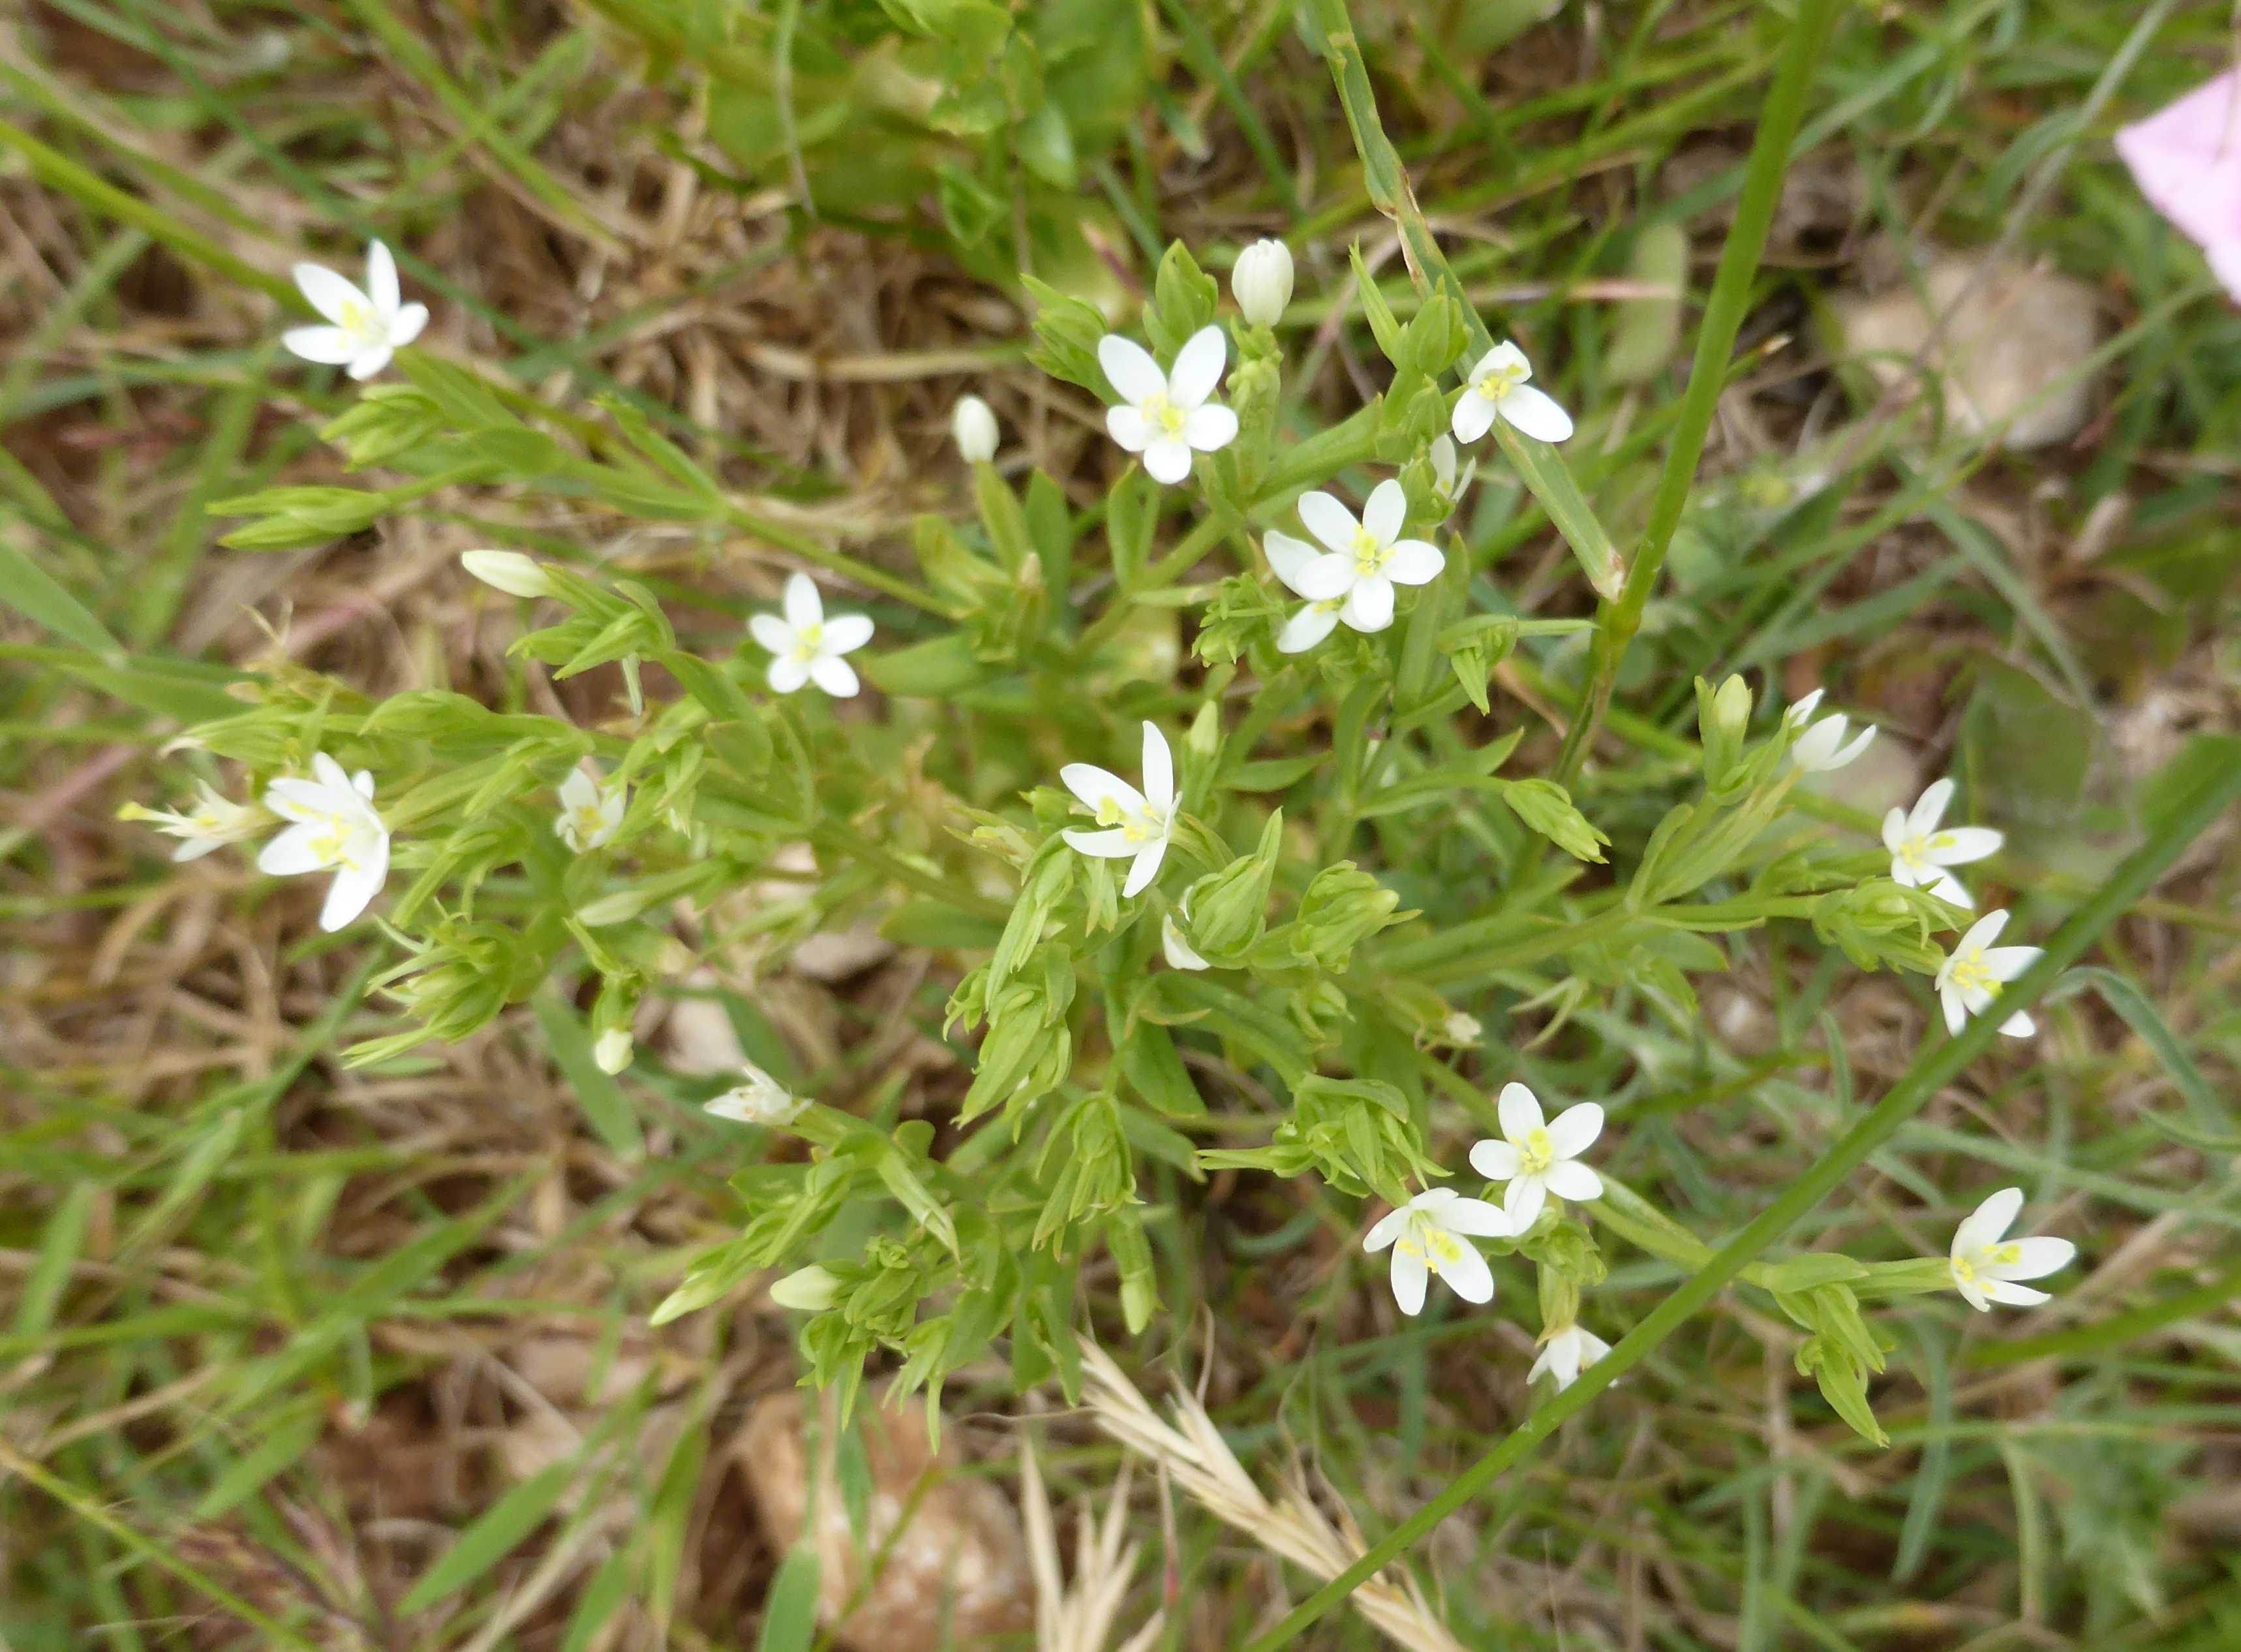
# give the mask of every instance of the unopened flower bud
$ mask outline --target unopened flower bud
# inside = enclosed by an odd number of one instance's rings
[[[615,1028],[601,1033],[594,1042],[594,1060],[601,1071],[610,1075],[619,1074],[631,1066],[634,1058],[634,1043],[632,1033],[627,1028]]]
[[[731,1089],[705,1104],[703,1109],[715,1116],[737,1122],[766,1126],[780,1126],[790,1122],[807,1108],[807,1100],[793,1096],[768,1073],[751,1062],[743,1064],[742,1080]]]
[[[1271,238],[1254,243],[1241,252],[1233,270],[1231,279],[1232,292],[1246,320],[1254,326],[1273,326],[1281,318],[1293,294],[1294,266],[1291,254],[1281,241]]]
[[[462,552],[461,562],[466,572],[478,581],[513,596],[528,599],[552,595],[553,586],[545,568],[532,558],[516,552],[492,549],[480,549]]]
[[[960,453],[968,463],[980,464],[993,460],[1000,435],[995,415],[987,404],[979,397],[969,394],[960,398],[953,408],[950,430]]]
[[[769,1289],[770,1299],[780,1307],[807,1312],[819,1312],[831,1307],[835,1299],[839,1282],[835,1275],[821,1266],[813,1264],[790,1274],[773,1283]]]
[[[1714,697],[1713,719],[1720,732],[1732,739],[1740,739],[1748,726],[1752,706],[1752,695],[1743,678],[1738,674],[1730,676],[1721,684]]]

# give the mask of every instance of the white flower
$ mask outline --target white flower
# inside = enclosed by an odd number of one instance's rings
[[[1508,1182],[1503,1207],[1515,1232],[1523,1234],[1539,1217],[1549,1195],[1576,1201],[1599,1199],[1603,1188],[1597,1173],[1576,1160],[1598,1137],[1604,1123],[1604,1109],[1593,1102],[1577,1104],[1545,1123],[1542,1108],[1529,1087],[1514,1081],[1505,1085],[1498,1100],[1498,1115],[1505,1140],[1482,1139],[1470,1150],[1469,1164],[1489,1180]]]
[[[265,810],[254,804],[236,804],[216,792],[207,781],[196,781],[197,795],[191,806],[178,812],[150,810],[137,804],[127,804],[117,812],[120,819],[151,822],[157,832],[180,839],[171,858],[178,864],[203,858],[222,846],[253,836],[270,820]]]
[[[1826,690],[1817,688],[1791,706],[1784,716],[1790,729],[1801,731],[1789,753],[1789,765],[1800,772],[1824,772],[1841,769],[1856,759],[1872,741],[1877,731],[1872,726],[1864,726],[1849,744],[1843,743],[1850,719],[1841,712],[1815,721],[1811,719]]]
[[[1149,885],[1156,875],[1174,828],[1175,799],[1172,754],[1167,741],[1156,726],[1147,720],[1142,724],[1142,793],[1100,766],[1069,763],[1061,771],[1061,780],[1081,803],[1094,812],[1100,831],[1064,830],[1066,842],[1079,852],[1097,858],[1133,859],[1121,893],[1132,897]]]
[[[594,768],[591,772],[578,767],[572,770],[557,789],[561,808],[555,824],[556,833],[578,854],[603,846],[612,839],[624,818],[628,788],[608,785]]]
[[[480,582],[515,597],[533,599],[551,595],[554,587],[544,566],[533,558],[517,552],[481,548],[463,552],[460,558],[465,572]]]
[[[2068,1266],[2077,1253],[2073,1242],[2050,1236],[2010,1240],[2004,1237],[2020,1212],[2024,1199],[2020,1188],[2010,1187],[1990,1195],[1958,1226],[1950,1247],[1950,1265],[1954,1284],[1965,1299],[1979,1311],[1988,1311],[1993,1301],[2016,1306],[2034,1306],[2050,1300],[2048,1293],[2016,1282],[2043,1277]]]
[[[1171,967],[1188,971],[1201,971],[1209,967],[1208,961],[1192,946],[1174,912],[1163,915],[1161,927],[1162,953],[1166,961]],[[1180,916],[1187,920],[1188,914],[1188,902],[1187,894],[1180,908]]]
[[[789,1274],[770,1285],[769,1298],[779,1307],[815,1313],[829,1308],[835,1299],[839,1281],[836,1276],[820,1265],[813,1264]]]
[[[1449,436],[1442,435],[1435,438],[1429,445],[1428,458],[1434,472],[1435,491],[1443,503],[1453,506],[1475,478],[1478,460],[1475,455],[1458,475],[1458,450]]]
[[[1264,238],[1246,248],[1240,255],[1231,273],[1231,291],[1246,321],[1255,326],[1274,326],[1290,301],[1294,287],[1294,261],[1287,247],[1280,239]]]
[[[714,1116],[738,1122],[765,1126],[784,1126],[797,1118],[810,1105],[806,1098],[796,1098],[765,1070],[751,1062],[743,1063],[741,1080],[732,1088],[704,1104],[704,1110]]]
[[[1883,823],[1883,842],[1892,856],[1891,879],[1906,886],[1928,887],[1934,895],[1964,907],[1974,904],[1964,886],[1945,868],[1980,860],[1997,852],[2004,840],[1997,830],[1968,826],[1940,831],[1940,821],[1955,788],[1950,779],[1941,779],[1925,790],[1910,812],[1894,806]]]
[[[1393,622],[1395,585],[1421,585],[1435,578],[1444,566],[1444,556],[1426,541],[1399,538],[1407,514],[1406,493],[1398,480],[1388,478],[1371,492],[1360,520],[1336,497],[1319,491],[1303,494],[1297,504],[1301,521],[1327,550],[1320,553],[1305,542],[1273,531],[1264,536],[1263,549],[1280,580],[1308,602],[1291,617],[1278,639],[1280,652],[1299,653],[1323,640],[1340,621],[1363,633],[1381,632]]]
[[[1524,434],[1549,443],[1562,443],[1574,432],[1573,419],[1553,398],[1526,383],[1533,375],[1528,358],[1515,343],[1504,339],[1482,356],[1470,371],[1466,390],[1452,411],[1451,429],[1455,440],[1468,445],[1484,436],[1498,417]]]
[[[793,693],[812,680],[823,692],[836,698],[850,698],[860,692],[858,673],[841,656],[865,646],[873,633],[873,621],[860,614],[837,615],[826,620],[817,588],[806,575],[797,572],[787,579],[783,599],[784,617],[759,613],[750,618],[749,629],[756,641],[773,656],[766,675],[770,687],[778,693]]]
[[[365,291],[331,269],[308,263],[296,264],[291,273],[307,302],[331,324],[293,327],[283,335],[284,346],[300,358],[320,364],[345,365],[349,377],[360,381],[370,378],[388,364],[395,350],[413,342],[430,318],[426,307],[419,303],[402,304],[395,261],[388,248],[378,239],[369,245]]]
[[[997,447],[1000,433],[996,417],[987,403],[977,396],[968,394],[960,398],[953,411],[950,431],[962,457],[971,465],[992,461]]]
[[[1423,1308],[1428,1278],[1436,1274],[1463,1300],[1477,1306],[1491,1301],[1495,1286],[1486,1258],[1468,1241],[1469,1236],[1509,1237],[1514,1229],[1502,1211],[1483,1201],[1463,1198],[1452,1188],[1435,1188],[1420,1194],[1374,1224],[1364,1239],[1363,1250],[1373,1254],[1392,1247],[1391,1284],[1401,1312],[1413,1317]]]
[[[1239,431],[1234,411],[1208,400],[1226,365],[1227,341],[1219,325],[1207,325],[1188,339],[1176,355],[1171,371],[1163,374],[1149,352],[1127,338],[1108,334],[1100,340],[1097,359],[1123,405],[1107,409],[1107,428],[1114,441],[1127,451],[1141,454],[1146,472],[1161,484],[1176,484],[1190,475],[1193,451],[1212,452],[1230,444]]]
[[[330,869],[336,871],[318,922],[324,932],[338,931],[358,917],[384,886],[390,859],[390,833],[371,802],[375,781],[366,770],[349,776],[332,758],[323,752],[312,757],[313,779],[289,778],[274,780],[266,790],[264,804],[275,814],[292,824],[264,846],[256,864],[270,875],[290,876]]]
[[[2004,908],[1983,915],[1962,936],[1934,978],[1950,1032],[1957,1034],[1970,1016],[1983,1013],[1992,1007],[2005,984],[2023,973],[2040,955],[2042,949],[2030,946],[1994,946],[2010,916]],[[2009,1036],[2027,1037],[2035,1031],[2035,1022],[2027,1012],[2019,1011],[2005,1019],[1999,1030]]]
[[[1554,1376],[1559,1393],[1570,1387],[1582,1370],[1595,1364],[1610,1352],[1610,1345],[1575,1322],[1544,1335],[1542,1349],[1528,1374],[1529,1382],[1537,1380],[1544,1372]]]

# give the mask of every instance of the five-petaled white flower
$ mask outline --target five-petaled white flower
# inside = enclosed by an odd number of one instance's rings
[[[2022,974],[2040,955],[2042,949],[2030,946],[1999,946],[1993,945],[2010,920],[2005,909],[1991,912],[1980,918],[1960,939],[1937,973],[1935,981],[1950,1032],[1957,1034],[1970,1017],[1983,1013],[1992,1007],[2006,983]],[[2002,1022],[1999,1030],[2009,1036],[2025,1037],[2035,1032],[2035,1022],[2028,1012],[2017,1011]]]
[[[1108,333],[1097,346],[1100,366],[1124,404],[1107,409],[1107,428],[1114,441],[1127,452],[1141,454],[1146,472],[1161,484],[1178,484],[1191,473],[1193,451],[1210,452],[1226,446],[1238,435],[1238,418],[1231,409],[1208,400],[1226,365],[1227,340],[1220,326],[1209,324],[1191,337],[1177,353],[1171,370],[1163,374],[1148,351],[1128,338]]]
[[[1177,912],[1163,915],[1161,925],[1162,952],[1166,962],[1172,967],[1187,971],[1203,971],[1210,966],[1208,961],[1191,945],[1181,922],[1188,919],[1188,898],[1187,893]]]
[[[1544,1335],[1541,1351],[1528,1373],[1529,1383],[1545,1373],[1553,1375],[1559,1393],[1570,1387],[1583,1369],[1596,1363],[1610,1352],[1610,1345],[1575,1322]]]
[[[842,656],[863,647],[874,633],[872,619],[861,614],[840,614],[826,619],[818,590],[807,575],[797,572],[789,577],[783,595],[783,615],[757,614],[750,618],[749,628],[755,640],[773,656],[767,673],[768,685],[776,693],[791,694],[810,681],[833,698],[851,698],[861,688],[857,672]]]
[[[1478,461],[1475,455],[1458,474],[1459,451],[1449,436],[1442,435],[1434,438],[1429,445],[1428,457],[1434,474],[1435,492],[1442,503],[1452,506],[1469,485],[1475,476]]]
[[[603,846],[612,839],[624,818],[627,798],[627,787],[609,785],[595,770],[572,769],[557,789],[561,807],[554,831],[578,854]]]
[[[1824,772],[1841,769],[1856,759],[1873,740],[1877,731],[1871,726],[1863,726],[1848,745],[1844,742],[1850,719],[1841,712],[1814,721],[1814,714],[1826,691],[1818,687],[1789,708],[1784,719],[1792,730],[1801,730],[1789,754],[1789,764],[1800,772]]]
[[[1148,720],[1143,723],[1142,762],[1144,786],[1141,792],[1101,767],[1087,764],[1067,764],[1061,771],[1061,780],[1078,799],[1094,813],[1099,830],[1065,829],[1064,840],[1075,850],[1095,858],[1133,860],[1121,891],[1124,897],[1135,895],[1150,884],[1157,873],[1173,833],[1175,813],[1175,793],[1172,754],[1167,741],[1158,727]]]
[[[254,804],[237,804],[217,793],[206,780],[196,781],[197,795],[191,806],[178,812],[150,810],[136,803],[125,805],[118,813],[118,819],[150,821],[158,833],[180,839],[171,858],[180,864],[204,857],[221,846],[254,836],[271,819],[264,809]]]
[[[2024,1199],[2020,1188],[2010,1187],[1990,1194],[1958,1226],[1950,1247],[1950,1267],[1955,1287],[1978,1311],[1988,1311],[1994,1301],[2014,1306],[2034,1306],[2050,1300],[2048,1293],[2017,1282],[2043,1277],[2066,1267],[2076,1255],[2076,1246],[2069,1241],[2045,1236],[2009,1241],[2005,1236],[2019,1214]]]
[[[1579,1103],[1546,1121],[1541,1104],[1529,1087],[1514,1080],[1505,1085],[1498,1100],[1498,1115],[1505,1140],[1482,1139],[1470,1150],[1469,1164],[1489,1180],[1508,1182],[1503,1207],[1515,1232],[1522,1234],[1534,1226],[1549,1195],[1576,1201],[1599,1199],[1603,1190],[1599,1174],[1577,1160],[1600,1135],[1605,1111],[1595,1102]]]
[[[1526,383],[1533,374],[1526,356],[1514,342],[1505,340],[1491,348],[1471,369],[1467,387],[1453,410],[1450,429],[1455,440],[1468,445],[1484,436],[1498,418],[1524,434],[1549,443],[1561,443],[1573,435],[1574,423],[1563,408],[1547,394]]]
[[[1429,1277],[1437,1274],[1465,1301],[1479,1306],[1491,1301],[1495,1286],[1487,1260],[1468,1241],[1471,1236],[1509,1237],[1514,1227],[1500,1209],[1482,1201],[1465,1198],[1451,1188],[1434,1188],[1421,1194],[1381,1219],[1367,1234],[1362,1248],[1371,1254],[1392,1247],[1391,1285],[1401,1312],[1415,1317],[1423,1308]]]
[[[796,1098],[769,1073],[752,1062],[743,1063],[740,1082],[703,1105],[705,1112],[732,1121],[763,1126],[782,1126],[794,1120],[810,1104],[806,1098]]]
[[[1264,550],[1281,581],[1308,603],[1292,616],[1278,638],[1280,652],[1299,653],[1323,640],[1341,620],[1359,632],[1384,631],[1393,621],[1395,585],[1421,585],[1437,577],[1445,564],[1442,553],[1428,542],[1399,538],[1407,516],[1407,497],[1400,482],[1390,478],[1372,490],[1360,519],[1333,494],[1318,491],[1301,495],[1297,507],[1303,524],[1327,549],[1320,554],[1308,544],[1274,531],[1264,536]]]
[[[362,381],[382,371],[396,350],[410,344],[420,334],[430,317],[427,308],[419,303],[402,304],[396,264],[387,245],[376,239],[369,247],[365,291],[334,271],[307,262],[295,264],[292,274],[305,299],[330,324],[292,327],[283,334],[283,345],[299,358],[319,364],[344,365],[350,378]]]
[[[264,846],[258,859],[258,868],[270,875],[290,876],[331,869],[336,872],[320,916],[320,928],[330,933],[340,929],[358,917],[384,886],[390,859],[390,832],[371,803],[375,782],[367,770],[349,776],[332,758],[321,752],[312,758],[313,779],[287,778],[273,780],[264,794],[265,806],[291,825]]]
[[[1927,887],[1936,896],[1964,907],[1974,906],[1970,894],[1946,868],[1980,860],[1997,852],[2004,840],[2001,833],[1989,828],[1964,827],[1940,830],[1940,822],[1956,786],[1950,779],[1941,779],[1925,790],[1910,812],[1894,806],[1886,815],[1882,829],[1883,842],[1892,856],[1890,876],[1894,881],[1910,887]]]

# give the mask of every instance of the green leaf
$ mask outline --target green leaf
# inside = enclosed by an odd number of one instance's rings
[[[512,1552],[551,1515],[575,1478],[577,1464],[572,1461],[553,1464],[508,1491],[471,1524],[397,1604],[397,1614],[410,1617],[472,1582]]]
[[[1630,385],[1646,382],[1665,370],[1676,356],[1680,338],[1683,294],[1688,276],[1689,251],[1686,231],[1676,222],[1662,221],[1646,225],[1636,237],[1628,271],[1629,279],[1668,290],[1659,297],[1622,300],[1616,307],[1614,337],[1603,361],[1604,378],[1612,385]]]
[[[575,1012],[554,991],[538,993],[532,1002],[542,1033],[589,1126],[609,1150],[633,1160],[645,1154],[644,1137],[632,1106],[616,1079],[600,1069],[594,1058],[592,1040]]]
[[[124,651],[90,610],[11,541],[0,538],[0,601],[67,641],[99,654],[119,654]]]
[[[1522,434],[1504,420],[1496,420],[1493,431],[1515,471],[1568,544],[1595,592],[1606,599],[1616,600],[1624,586],[1625,570],[1609,536],[1587,502],[1570,471],[1550,445]]]

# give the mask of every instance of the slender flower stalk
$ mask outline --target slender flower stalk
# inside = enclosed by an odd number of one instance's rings
[[[1910,811],[1894,806],[1886,815],[1882,830],[1883,842],[1892,856],[1890,878],[1906,886],[1928,888],[1931,893],[1962,907],[1973,906],[1973,898],[1948,868],[1986,859],[1999,850],[2004,839],[1998,831],[1978,827],[1941,828],[1941,821],[1956,787],[1950,779],[1941,779],[1927,788]]]
[[[1143,722],[1142,766],[1144,786],[1141,791],[1096,765],[1068,764],[1061,771],[1061,780],[1081,804],[1094,812],[1099,830],[1065,829],[1065,842],[1080,853],[1099,859],[1128,859],[1132,863],[1120,893],[1127,898],[1141,893],[1157,875],[1174,828],[1176,794],[1171,748],[1155,724]]]
[[[1235,439],[1240,426],[1234,411],[1210,400],[1227,361],[1227,340],[1219,325],[1207,325],[1182,344],[1169,371],[1162,372],[1149,352],[1127,338],[1108,333],[1099,342],[1097,360],[1122,403],[1107,410],[1107,431],[1122,450],[1141,455],[1146,472],[1162,485],[1174,485],[1190,475],[1194,453],[1216,451]]]
[[[309,262],[296,264],[292,274],[304,298],[329,324],[291,327],[283,334],[283,344],[299,358],[319,364],[343,365],[350,378],[362,382],[387,366],[395,351],[411,343],[425,328],[430,314],[425,304],[403,303],[393,254],[378,239],[369,246],[365,290],[335,271]]]

